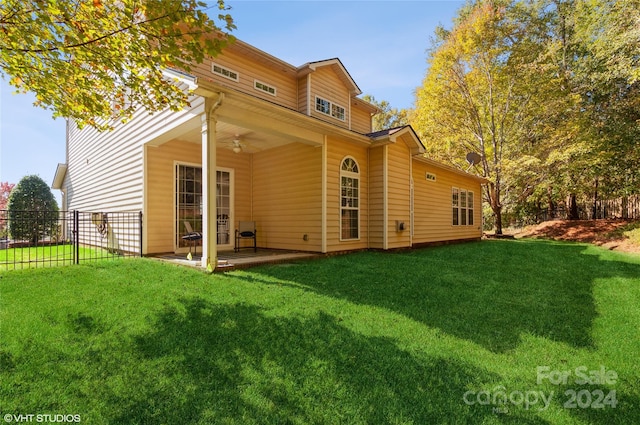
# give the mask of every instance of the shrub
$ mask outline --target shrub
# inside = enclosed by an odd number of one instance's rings
[[[8,228],[11,238],[18,240],[27,240],[34,244],[43,237],[53,235],[58,227],[58,205],[48,185],[39,176],[31,175],[23,178],[12,190],[7,204],[8,214]]]

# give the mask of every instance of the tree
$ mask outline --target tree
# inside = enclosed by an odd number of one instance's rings
[[[576,41],[582,44],[590,54],[587,63],[590,69],[590,80],[608,81],[612,78],[623,78],[627,83],[632,84],[640,80],[640,59],[637,54],[640,49],[640,0],[575,0],[574,10],[576,31]]]
[[[5,182],[0,182],[0,238],[7,237],[7,230],[6,213],[2,210],[6,210],[9,195],[15,185],[11,183]]]
[[[381,111],[373,116],[373,131],[377,131],[407,125],[409,124],[409,118],[410,112],[406,109],[391,108],[390,104],[385,100],[378,102],[374,96],[368,94],[363,96],[363,100],[367,101],[377,107]]]
[[[417,96],[417,108],[411,121],[418,133],[428,141],[429,155],[464,169],[469,166],[464,163],[465,153],[478,152],[483,158],[476,171],[490,181],[485,197],[496,219],[496,233],[500,232],[503,212],[507,218],[527,219],[547,209],[550,217],[559,205],[565,203],[571,219],[583,216],[590,211],[594,217],[599,199],[623,197],[637,193],[640,187],[640,151],[636,142],[640,137],[640,70],[638,52],[640,48],[640,0],[619,1],[609,0],[477,0],[469,3],[458,12],[452,31],[439,27],[429,56],[430,67]]]
[[[558,200],[568,199],[569,218],[578,218],[578,200],[586,204],[590,198],[595,206],[600,196],[611,197],[624,196],[637,191],[640,177],[636,164],[640,159],[640,153],[636,146],[640,130],[638,69],[637,65],[640,28],[636,25],[640,17],[638,0],[623,2],[604,0],[546,0],[533,5],[532,12],[537,13],[544,37],[539,40],[543,48],[537,61],[545,66],[546,80],[558,79],[557,90],[545,92],[543,108],[539,111],[545,118],[540,127],[544,129],[532,152],[542,163],[538,186],[546,186],[549,190],[538,190],[534,196],[539,200],[546,192]]]
[[[584,109],[590,118],[590,128],[595,148],[601,158],[601,171],[594,184],[600,192],[614,196],[625,196],[637,191],[640,184],[640,172],[637,165],[640,160],[640,151],[637,147],[637,141],[640,136],[640,63],[638,53],[640,46],[640,0],[615,1],[609,0],[576,0],[575,15],[575,41],[585,53],[576,66],[575,78],[581,84],[584,100]],[[599,192],[594,191],[594,200]]]
[[[11,183],[7,182],[0,182],[0,210],[5,210],[7,205],[9,195],[15,185]]]
[[[58,224],[58,205],[48,185],[39,177],[34,174],[21,179],[11,192],[8,201],[8,228],[10,236],[17,240],[27,240],[34,244],[43,237],[54,235]]]
[[[484,197],[491,207],[495,220],[495,233],[501,235],[505,176],[509,163],[526,160],[523,141],[528,137],[535,124],[528,112],[533,106],[530,88],[541,81],[537,78],[530,82],[521,77],[531,62],[532,44],[527,42],[528,33],[512,13],[515,9],[509,2],[478,1],[462,9],[451,32],[439,27],[429,58],[430,66],[421,88],[417,92],[417,106],[412,121],[417,131],[428,143],[429,155],[463,169],[468,169],[465,159],[467,153],[476,152],[481,158],[478,173],[489,180]]]
[[[580,84],[575,78],[576,63],[584,54],[574,37],[575,17],[572,13],[574,0],[543,0],[520,7],[528,37],[531,62],[522,78],[529,79],[537,77],[536,83],[528,88],[537,107],[527,110],[528,117],[534,124],[527,138],[527,149],[521,154],[534,159],[532,167],[514,168],[510,174],[512,189],[520,184],[520,188],[510,191],[511,196],[514,192],[524,195],[515,200],[519,205],[534,203],[537,207],[533,210],[538,214],[546,203],[548,216],[553,219],[558,205],[568,197],[570,216],[577,218],[576,194],[582,193],[591,180],[590,174],[596,167],[597,156],[591,155],[593,138],[589,131],[590,125],[586,114]],[[527,191],[521,189],[522,183],[526,184]]]
[[[188,104],[188,94],[172,83],[163,71],[169,68],[189,72],[194,63],[200,63],[208,56],[215,56],[233,38],[227,33],[235,28],[223,0],[217,0],[219,28],[206,12],[206,4],[196,0],[122,0],[116,1],[90,0],[3,0],[0,4],[0,71],[11,77],[9,81],[20,93],[35,92],[36,105],[53,111],[53,117],[72,118],[79,127],[89,124],[101,130],[111,128],[109,122],[113,119],[127,121],[138,108],[144,108],[151,113],[168,108],[176,110]]]

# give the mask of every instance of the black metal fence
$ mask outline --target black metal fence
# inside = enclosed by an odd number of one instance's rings
[[[142,212],[97,212],[65,211],[16,211],[0,210],[0,271],[41,267],[47,267],[107,259],[114,259],[142,255]]]

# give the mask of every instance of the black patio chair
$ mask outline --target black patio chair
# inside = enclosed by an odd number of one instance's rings
[[[187,232],[184,236],[183,234],[182,239],[190,242],[189,248],[189,253],[191,253],[192,246],[194,249],[194,254],[197,254],[197,248],[196,241],[202,240],[202,233],[194,231],[189,221],[183,221],[184,225]]]
[[[241,245],[241,241],[245,239],[252,239],[254,252],[257,252],[257,243],[256,238],[257,234],[256,223],[255,221],[240,221],[238,227],[235,231],[235,252],[239,252],[240,248],[245,248]]]

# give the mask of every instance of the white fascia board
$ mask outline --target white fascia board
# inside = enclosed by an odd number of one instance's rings
[[[165,68],[162,72],[165,76],[173,80],[173,81],[187,85],[189,92],[194,91],[198,87],[197,82],[197,77],[190,74],[186,73],[173,69]]]

